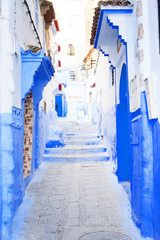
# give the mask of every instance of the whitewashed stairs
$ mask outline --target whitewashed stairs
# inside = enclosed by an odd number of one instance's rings
[[[75,130],[73,134],[68,133],[69,130],[69,133],[72,129],[73,131],[72,126],[68,129],[66,133],[64,133],[64,140],[65,146],[61,148],[46,148],[45,151],[43,158],[44,161],[61,162],[69,162],[90,161],[107,161],[109,160],[109,156],[107,155],[107,151],[106,147],[102,145],[102,142],[98,135],[94,134],[91,133],[92,128],[87,127],[87,130],[88,134],[83,132],[86,132],[84,131],[83,130],[81,135],[81,129],[78,124],[77,128],[79,131],[78,130],[76,134],[76,129],[73,129]]]

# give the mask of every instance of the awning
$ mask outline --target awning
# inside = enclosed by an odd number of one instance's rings
[[[113,68],[118,65],[117,60],[117,55],[122,44],[126,45],[127,43],[131,45],[133,30],[132,32],[133,17],[132,19],[133,6],[130,1],[124,0],[110,0],[106,1],[99,1],[98,6],[95,10],[95,13],[93,19],[93,20],[91,37],[90,42],[92,46],[94,43],[94,48],[95,48],[101,51],[104,56],[108,57],[109,64]]]
[[[130,6],[128,7],[132,6],[131,2],[127,0],[108,0],[106,1],[99,1],[98,3],[98,7],[95,8],[95,12],[94,13],[92,26],[90,42],[91,45],[94,45],[97,32],[98,24],[101,12],[101,10],[103,7],[110,6],[114,7],[121,6],[123,7]],[[112,10],[114,9],[113,7]]]
[[[35,54],[33,51],[29,50],[25,52],[23,48],[21,48],[21,96],[24,100],[26,96],[32,89],[33,93],[34,101],[34,107],[41,99],[43,90],[46,85],[51,79],[55,71],[50,60],[47,56],[44,56],[44,51],[42,50]]]
[[[87,63],[88,59],[90,59],[91,58],[94,51],[95,51],[94,47],[92,47],[88,52],[85,57],[83,61],[85,63]]]

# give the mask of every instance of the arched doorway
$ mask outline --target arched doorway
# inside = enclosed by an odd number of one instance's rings
[[[67,106],[66,97],[62,94],[57,94],[55,97],[55,110],[57,113],[58,117],[66,117],[67,113]]]
[[[130,127],[129,106],[129,97],[128,82],[127,69],[126,64],[123,64],[121,72],[120,83],[119,94],[119,98],[120,102],[117,106],[116,111],[117,133],[117,170],[118,180],[121,181],[130,181],[131,175],[131,167],[130,146]]]

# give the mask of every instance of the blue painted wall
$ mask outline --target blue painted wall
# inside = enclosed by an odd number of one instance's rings
[[[154,188],[154,194],[153,213],[153,218],[154,234],[154,238],[155,240],[159,240],[160,238],[160,124],[158,120],[156,120],[153,125],[153,142],[154,160],[153,164]]]
[[[142,136],[141,140],[142,144],[142,190],[141,194],[142,202],[142,221],[141,228],[142,234],[145,238],[147,236],[152,238],[153,234],[153,227],[152,223],[153,217],[152,209],[153,205],[153,122],[149,120],[148,116],[148,112],[146,96],[145,92],[141,92],[141,102],[142,122]]]
[[[13,154],[15,169],[13,179],[14,179],[13,194],[13,214],[15,214],[17,208],[18,208],[22,201],[24,193],[23,192],[23,140],[24,142],[23,135],[23,118],[21,109],[20,109],[13,107],[12,110],[12,117],[13,121],[12,123],[13,143]]]
[[[34,107],[38,104],[42,97],[42,93],[45,85],[49,82],[54,72],[50,61],[48,57],[45,57],[43,51],[37,54],[31,53],[31,51],[25,54],[21,48],[22,60],[22,86],[21,90],[22,96],[21,109],[13,107],[11,113],[5,114],[0,114],[0,129],[1,141],[0,148],[1,146],[0,165],[0,239],[4,239],[7,240],[11,239],[11,222],[14,215],[18,207],[22,202],[26,187],[32,178],[34,173],[35,166],[38,167],[41,161],[40,156],[44,152],[46,126],[48,126],[44,116],[43,121],[44,123],[40,132],[38,140],[36,141],[36,135],[38,131],[35,126],[38,126],[39,116],[39,112],[36,113],[36,108]],[[32,159],[31,174],[27,178],[23,179],[23,152],[24,130],[24,103],[25,97],[32,88],[33,90],[34,105],[33,120],[33,134],[32,155]],[[39,145],[38,153],[35,151],[37,150],[35,144]],[[36,154],[38,154],[37,159],[37,166],[35,162]]]
[[[1,152],[2,180],[2,189],[1,194],[2,198],[1,205],[1,212],[2,220],[1,224],[2,228],[2,239],[6,239],[7,240],[11,239],[11,222],[13,214],[13,182],[14,184],[13,178],[15,167],[14,169],[13,154],[13,146],[12,125],[12,113],[6,113],[2,114],[1,115],[0,119],[1,119],[0,125],[1,123]]]
[[[17,209],[21,203],[22,203],[26,188],[31,179],[32,179],[34,171],[34,160],[33,162],[34,156],[34,133],[33,135],[32,154],[31,174],[26,178],[24,180],[23,173],[23,153],[24,133],[24,100],[22,100],[21,109],[20,109],[13,107],[12,110],[12,125],[13,145],[13,154],[14,164],[15,168],[13,174],[13,195],[12,206],[13,212],[12,214],[14,215]]]
[[[2,156],[1,141],[2,141],[1,136],[1,114],[0,116],[0,239],[2,239]]]
[[[131,200],[132,210],[132,215],[135,222],[141,229],[142,235],[145,237],[153,237],[153,121],[149,120],[148,116],[148,112],[146,96],[145,92],[141,92],[141,108],[136,112],[132,114],[132,122],[131,120],[132,128],[132,139],[131,143],[132,149],[132,155],[133,163],[132,168],[131,191],[132,196]]]
[[[131,129],[132,135],[131,139],[132,161],[133,165],[132,166],[131,193],[132,215],[134,221],[139,228],[141,227],[141,174],[142,170],[141,155],[141,132],[142,118],[140,109],[135,112],[131,114]]]

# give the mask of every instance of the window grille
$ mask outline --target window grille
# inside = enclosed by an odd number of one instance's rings
[[[75,81],[75,72],[74,71],[70,71],[69,73],[70,77],[70,80]]]

